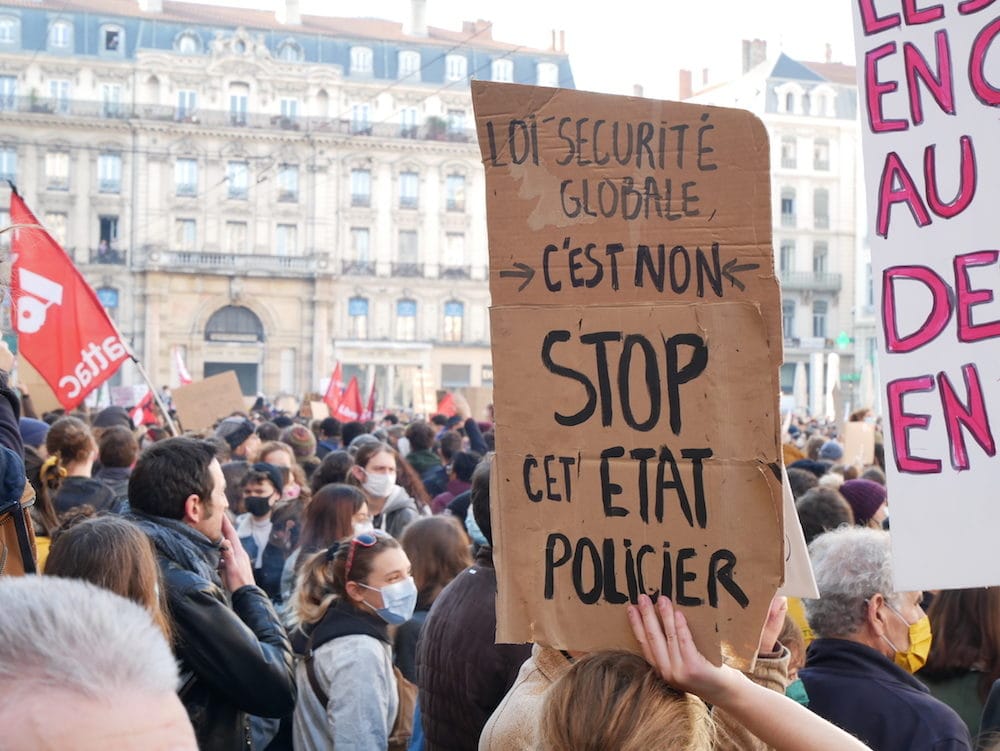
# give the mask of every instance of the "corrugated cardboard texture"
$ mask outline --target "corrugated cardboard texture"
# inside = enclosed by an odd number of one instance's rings
[[[762,124],[748,112],[552,89],[473,82],[473,96],[486,173],[497,443],[493,529],[498,573],[498,642],[530,641],[572,650],[638,647],[628,629],[624,605],[640,592],[668,592],[688,616],[700,648],[712,659],[749,667],[770,599],[781,580],[783,559],[778,401],[781,348],[780,292],[772,268],[768,141]]]
[[[235,371],[224,372],[173,390],[172,397],[178,418],[184,430],[200,431],[211,428],[217,421],[234,413],[246,411],[248,407],[241,392]]]

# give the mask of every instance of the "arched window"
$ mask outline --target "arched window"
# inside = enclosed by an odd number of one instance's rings
[[[48,37],[48,46],[50,51],[57,51],[68,52],[72,50],[73,44],[73,25],[69,22],[64,20],[55,21],[49,26]]]
[[[371,48],[365,47],[352,47],[350,51],[350,73],[354,75],[361,74],[371,74],[373,71],[373,54]]]
[[[397,301],[396,338],[400,341],[414,341],[416,338],[416,327],[417,305],[416,301],[411,299],[402,299]]]
[[[202,41],[199,35],[192,31],[185,31],[177,35],[174,41],[174,48],[178,53],[189,55],[196,54],[202,50]]]
[[[249,309],[243,306],[228,305],[219,309],[209,318],[205,328],[205,337],[206,341],[235,342],[265,342],[265,335],[263,326],[258,316]]]
[[[415,82],[420,80],[421,58],[419,52],[408,50],[403,50],[398,53],[398,78],[403,79],[408,79]]]
[[[368,300],[363,297],[353,297],[348,300],[349,332],[350,336],[356,339],[366,339],[368,335],[368,315],[369,307]]]
[[[303,51],[301,47],[295,40],[288,39],[281,42],[277,49],[277,55],[278,59],[287,62],[300,62],[303,58]]]
[[[447,342],[460,342],[463,340],[464,318],[464,305],[461,301],[452,300],[444,303],[444,334],[443,339]]]

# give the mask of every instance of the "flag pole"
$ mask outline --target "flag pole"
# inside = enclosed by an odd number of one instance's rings
[[[130,356],[136,367],[149,388],[155,402],[160,409],[170,431],[173,436],[179,436],[180,434],[177,427],[172,419],[166,406],[160,397],[159,393],[154,386],[148,374],[139,359],[130,351]]]

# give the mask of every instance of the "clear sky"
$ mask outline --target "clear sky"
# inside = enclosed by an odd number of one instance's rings
[[[533,47],[549,48],[552,28],[566,30],[566,44],[578,88],[622,94],[631,93],[634,84],[643,84],[646,96],[661,98],[676,97],[679,68],[695,70],[696,89],[703,68],[710,68],[712,81],[723,80],[739,72],[741,39],[765,38],[769,53],[781,50],[801,60],[823,61],[827,44],[831,44],[833,61],[854,64],[851,0],[636,0],[620,3],[555,0],[427,0],[427,24],[459,31],[463,20],[485,19],[493,22],[493,38]],[[410,17],[410,0],[300,0],[303,14],[380,17],[404,22]],[[275,0],[211,0],[215,3],[274,8]]]

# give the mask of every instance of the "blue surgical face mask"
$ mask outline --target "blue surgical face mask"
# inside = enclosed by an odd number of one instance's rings
[[[489,544],[482,532],[474,517],[471,506],[467,513],[465,521],[465,526],[468,533],[473,542],[480,546],[485,546]]]
[[[380,616],[388,625],[400,625],[410,620],[414,612],[418,593],[414,580],[411,576],[380,588],[374,587],[358,582],[360,586],[382,593],[383,608],[375,608],[364,600],[365,604]]]

